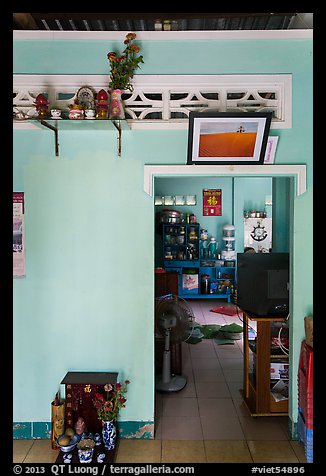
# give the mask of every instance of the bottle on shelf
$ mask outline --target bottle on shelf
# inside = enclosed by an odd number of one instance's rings
[[[188,239],[191,241],[197,241],[198,239],[198,234],[196,232],[196,228],[192,226],[189,227],[189,232]]]
[[[201,293],[204,294],[209,294],[210,292],[210,276],[207,274],[203,274],[201,278]]]
[[[207,258],[208,256],[208,234],[206,229],[201,229],[200,232],[200,257],[203,258]]]
[[[200,254],[201,258],[208,258],[208,240],[201,240],[200,243]]]
[[[209,258],[214,259],[216,258],[216,254],[217,244],[216,239],[213,235],[210,239],[209,245],[208,246],[208,250]]]
[[[201,229],[200,232],[200,239],[203,240],[208,240],[208,234],[206,229]]]

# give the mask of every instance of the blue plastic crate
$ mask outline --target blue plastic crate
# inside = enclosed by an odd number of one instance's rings
[[[305,452],[305,456],[308,463],[312,463],[313,461],[313,430],[307,429],[305,423],[304,418],[301,412],[299,410],[298,421],[298,435],[299,441],[303,443],[304,444]]]
[[[313,451],[311,450],[305,450],[305,456],[308,463],[313,463]]]

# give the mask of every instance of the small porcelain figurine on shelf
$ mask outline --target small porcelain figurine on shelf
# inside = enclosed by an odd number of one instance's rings
[[[75,425],[75,431],[77,435],[82,435],[83,433],[87,433],[87,428],[84,420],[82,417],[78,417],[77,421]]]
[[[57,119],[61,118],[61,110],[59,109],[54,108],[52,109],[51,110],[51,118],[53,119]]]
[[[96,113],[95,109],[85,109],[84,114],[85,112],[85,119],[95,119],[96,115]]]

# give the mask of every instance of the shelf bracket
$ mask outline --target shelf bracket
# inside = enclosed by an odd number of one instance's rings
[[[39,123],[43,126],[53,131],[54,132],[55,146],[55,154],[57,158],[59,155],[59,146],[58,133],[59,129],[57,120],[54,120],[54,125],[53,125],[46,120],[44,119],[39,118],[35,118],[37,123]],[[117,136],[118,144],[118,156],[121,157],[122,145],[122,122],[119,118],[119,120],[110,120],[117,131],[118,133],[118,138]]]
[[[59,151],[58,132],[58,128],[57,121],[55,121],[55,126],[54,126],[43,119],[41,119],[40,122],[42,125],[54,131],[55,141],[55,154],[57,158],[59,155]]]
[[[121,140],[122,134],[121,121],[112,120],[113,125],[115,126],[118,132],[118,156],[121,157]]]

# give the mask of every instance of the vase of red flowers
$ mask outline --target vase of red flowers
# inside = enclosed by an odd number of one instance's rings
[[[115,448],[116,438],[116,422],[120,409],[125,407],[126,399],[124,395],[127,391],[127,387],[130,383],[128,379],[122,383],[108,384],[104,385],[104,393],[96,393],[93,402],[96,409],[97,409],[98,419],[102,421],[102,434],[104,446],[108,450],[112,450]]]
[[[143,63],[143,56],[138,54],[140,50],[139,46],[132,43],[136,37],[136,33],[128,33],[125,38],[124,43],[127,46],[119,57],[117,53],[112,51],[107,54],[110,66],[110,79],[109,83],[110,91],[110,102],[109,119],[122,119],[125,117],[121,95],[122,95],[123,91],[133,91],[133,87],[131,81],[134,75],[135,70],[140,67],[140,63]]]

